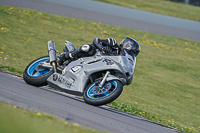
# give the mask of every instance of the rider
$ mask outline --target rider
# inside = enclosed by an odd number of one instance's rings
[[[71,60],[76,60],[77,58],[91,56],[95,54],[97,49],[101,50],[104,53],[110,55],[124,55],[124,50],[126,50],[129,54],[130,52],[136,56],[138,55],[140,51],[140,47],[136,40],[133,39],[129,37],[127,37],[118,45],[116,40],[113,38],[104,39],[96,38],[94,39],[92,44],[85,44],[80,47],[80,48],[73,50],[75,51],[69,52],[65,52],[58,57],[58,62],[61,66],[63,63],[63,62],[70,59]]]

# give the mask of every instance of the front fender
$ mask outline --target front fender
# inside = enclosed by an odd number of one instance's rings
[[[126,84],[126,80],[122,78],[119,78],[113,75],[109,74],[107,78],[106,77],[106,81],[117,80],[121,81],[121,82],[124,86]]]

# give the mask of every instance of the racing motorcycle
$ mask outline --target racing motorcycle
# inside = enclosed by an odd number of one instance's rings
[[[95,55],[88,57],[83,57],[73,61],[69,61],[69,60],[65,62],[61,65],[57,63],[58,57],[57,59],[56,53],[62,54],[60,52],[55,50],[55,43],[52,41],[48,41],[47,43],[49,55],[36,59],[29,64],[25,69],[23,76],[25,82],[31,85],[36,86],[43,86],[48,85],[53,88],[72,94],[77,95],[82,95],[85,102],[92,105],[97,106],[103,105],[111,102],[118,98],[122,92],[124,85],[130,85],[132,81],[134,71],[136,62],[136,58],[134,54],[131,54],[126,51],[125,50],[123,55],[107,55],[100,50],[97,49]],[[76,49],[73,44],[67,41],[66,40],[64,52],[70,52]]]

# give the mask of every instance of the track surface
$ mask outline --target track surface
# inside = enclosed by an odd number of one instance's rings
[[[0,101],[26,109],[33,111],[41,112],[45,112],[56,116],[61,119],[65,120],[72,123],[78,123],[84,126],[86,126],[100,130],[105,131],[116,133],[162,133],[173,133],[174,131],[164,127],[154,124],[148,122],[138,117],[120,113],[108,109],[103,107],[97,107],[91,106],[79,100],[74,100],[71,96],[60,95],[37,87],[31,86],[27,84],[22,80],[7,74],[0,72]]]
[[[94,1],[88,0],[0,0],[0,4],[24,8],[28,8],[48,13],[53,14],[82,19],[98,22],[111,25],[124,27],[126,28],[138,30],[155,33],[183,38],[192,39],[190,40],[200,41],[200,22],[193,21],[189,20],[166,16],[133,9],[123,7]]]

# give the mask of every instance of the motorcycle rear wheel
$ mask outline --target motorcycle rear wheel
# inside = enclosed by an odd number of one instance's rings
[[[89,104],[96,106],[104,105],[109,103],[113,101],[117,98],[119,97],[123,90],[123,85],[120,81],[116,80],[111,80],[113,81],[107,81],[104,86],[103,88],[99,88],[95,85],[99,84],[97,82],[89,85],[88,88],[86,88],[83,94],[84,101]]]
[[[23,74],[23,78],[26,83],[34,86],[42,86],[47,85],[47,80],[49,76],[53,74],[54,71],[51,69],[43,69],[40,71],[36,70],[39,68],[37,68],[38,64],[43,62],[47,60],[48,58],[49,60],[49,56],[45,56],[38,58],[31,62],[25,69]]]

